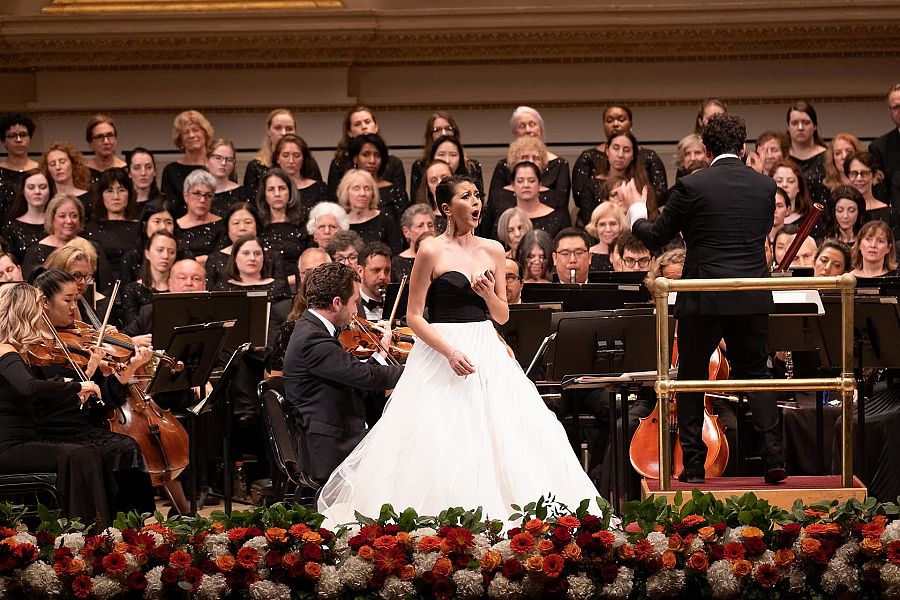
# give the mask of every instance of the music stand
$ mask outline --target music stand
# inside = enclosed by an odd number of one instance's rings
[[[527,283],[522,290],[522,303],[538,303],[561,302],[565,311],[610,310],[623,308],[627,304],[649,304],[651,297],[649,292],[642,284],[634,283],[597,283],[579,284],[547,283]]]
[[[160,347],[167,346],[174,328],[182,326],[222,321],[226,319],[233,319],[235,323],[226,336],[223,348],[230,351],[249,341],[253,347],[265,347],[267,342],[269,311],[269,302],[266,293],[258,291],[242,292],[209,292],[204,291],[158,294],[153,298],[154,315],[152,332],[154,343]]]
[[[231,454],[230,450],[233,410],[229,396],[226,392],[233,382],[238,366],[244,355],[251,347],[250,342],[245,342],[233,351],[223,370],[221,375],[208,395],[197,404],[187,410],[191,415],[198,416],[209,412],[219,405],[223,405],[224,430],[222,454],[225,467],[223,477],[223,497],[225,514],[230,514],[232,509],[232,501]],[[192,493],[191,504],[192,512],[196,513],[196,495]],[[196,484],[195,476],[196,468],[192,472],[192,484]]]
[[[385,289],[382,319],[388,319],[391,315],[391,311],[396,301],[398,293],[400,287],[400,283],[389,283]],[[405,319],[407,309],[409,293],[409,286],[405,285],[395,315],[395,319]]]
[[[505,324],[498,327],[500,334],[514,353],[523,370],[528,369],[529,364],[545,338],[551,333],[551,317],[554,312],[562,311],[562,303],[528,303],[509,305],[509,319]]]
[[[548,376],[555,380],[563,381],[562,389],[608,389],[619,396],[623,425],[621,432],[616,431],[615,402],[609,402],[610,442],[613,487],[612,492],[613,504],[619,506],[624,497],[627,451],[631,436],[627,423],[629,393],[636,392],[651,380],[623,379],[619,378],[587,384],[579,382],[580,374],[614,376],[629,372],[656,372],[656,319],[652,309],[632,309],[628,310],[553,314],[556,325],[556,337],[551,366],[548,366]],[[581,436],[577,418],[581,409],[575,406],[576,436]],[[674,335],[675,328],[671,324],[669,330]]]

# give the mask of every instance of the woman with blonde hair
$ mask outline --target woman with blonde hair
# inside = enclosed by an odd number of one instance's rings
[[[185,204],[181,201],[183,193],[183,183],[189,174],[198,169],[206,169],[208,157],[208,145],[214,138],[214,129],[210,122],[199,112],[195,110],[189,110],[179,113],[173,121],[172,132],[172,137],[175,147],[184,154],[177,161],[167,164],[163,170],[161,181],[161,193],[177,203],[178,217],[185,213]]]
[[[338,203],[347,213],[350,230],[356,231],[365,242],[383,242],[389,246],[393,256],[403,251],[403,238],[396,221],[378,209],[379,201],[375,179],[367,170],[351,169],[345,174],[337,188]]]
[[[590,271],[612,271],[613,267],[610,258],[610,250],[611,246],[621,233],[628,230],[624,213],[620,206],[613,202],[603,202],[596,207],[591,215],[590,222],[585,226],[585,230],[594,238],[598,240],[596,244],[590,247],[591,259]]]
[[[100,529],[112,523],[110,505],[112,477],[99,451],[78,444],[44,442],[39,440],[35,420],[35,400],[42,399],[72,400],[83,404],[92,396],[100,397],[100,388],[92,381],[82,382],[44,379],[36,377],[30,366],[32,360],[29,350],[44,343],[43,326],[43,293],[24,282],[0,287],[0,473],[25,473],[48,472],[57,474],[56,485],[64,514],[69,517],[80,517],[85,524],[95,523]]]

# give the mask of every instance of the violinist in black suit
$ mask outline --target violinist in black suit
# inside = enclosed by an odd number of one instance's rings
[[[330,263],[318,267],[307,276],[303,286],[308,308],[296,322],[284,359],[284,371],[286,398],[300,424],[305,474],[323,483],[366,434],[365,407],[359,390],[386,390],[394,387],[403,371],[401,366],[387,366],[371,360],[365,363],[345,352],[335,337],[356,316],[359,297],[360,278],[353,269],[341,263]],[[391,333],[387,329],[381,343],[386,346]]]
[[[711,166],[677,180],[663,213],[653,222],[646,220],[645,192],[638,192],[632,180],[624,189],[633,233],[650,248],[660,248],[680,232],[687,247],[682,279],[745,277],[764,277],[768,275],[764,245],[774,219],[775,181],[747,167],[741,160],[747,131],[744,121],[732,112],[714,116],[703,129],[702,136]],[[766,362],[768,315],[774,306],[770,291],[679,293],[675,305],[679,338],[679,379],[707,379],[709,357],[724,337],[734,378],[771,378]],[[678,410],[679,435],[684,455],[684,470],[679,479],[692,483],[702,483],[707,449],[701,437],[703,393],[679,393]],[[774,392],[750,394],[754,423],[761,436],[766,482],[776,483],[786,478]]]

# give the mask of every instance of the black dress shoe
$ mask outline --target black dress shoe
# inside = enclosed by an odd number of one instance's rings
[[[703,471],[699,471],[684,469],[680,475],[678,476],[678,480],[683,483],[696,484],[700,484],[705,483],[705,475]]]
[[[765,482],[769,484],[776,484],[785,480],[787,476],[786,471],[783,465],[774,465],[767,468],[764,477]]]

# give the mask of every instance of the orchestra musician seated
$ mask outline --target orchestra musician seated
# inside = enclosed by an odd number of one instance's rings
[[[554,238],[553,251],[552,257],[559,283],[587,283],[591,259],[589,251],[591,240],[588,234],[580,228],[569,227],[560,231]]]
[[[506,258],[506,299],[508,305],[519,304],[522,302],[521,297],[524,275],[524,266],[510,258]]]
[[[372,242],[364,246],[356,270],[361,279],[358,308],[356,312],[367,320],[374,322],[381,321],[384,307],[383,295],[387,285],[391,280],[391,250],[386,244],[379,242]]]
[[[650,250],[636,237],[629,231],[624,231],[617,239],[614,250],[618,255],[618,261],[612,261],[614,269],[619,272],[646,272],[650,266],[652,258]]]

